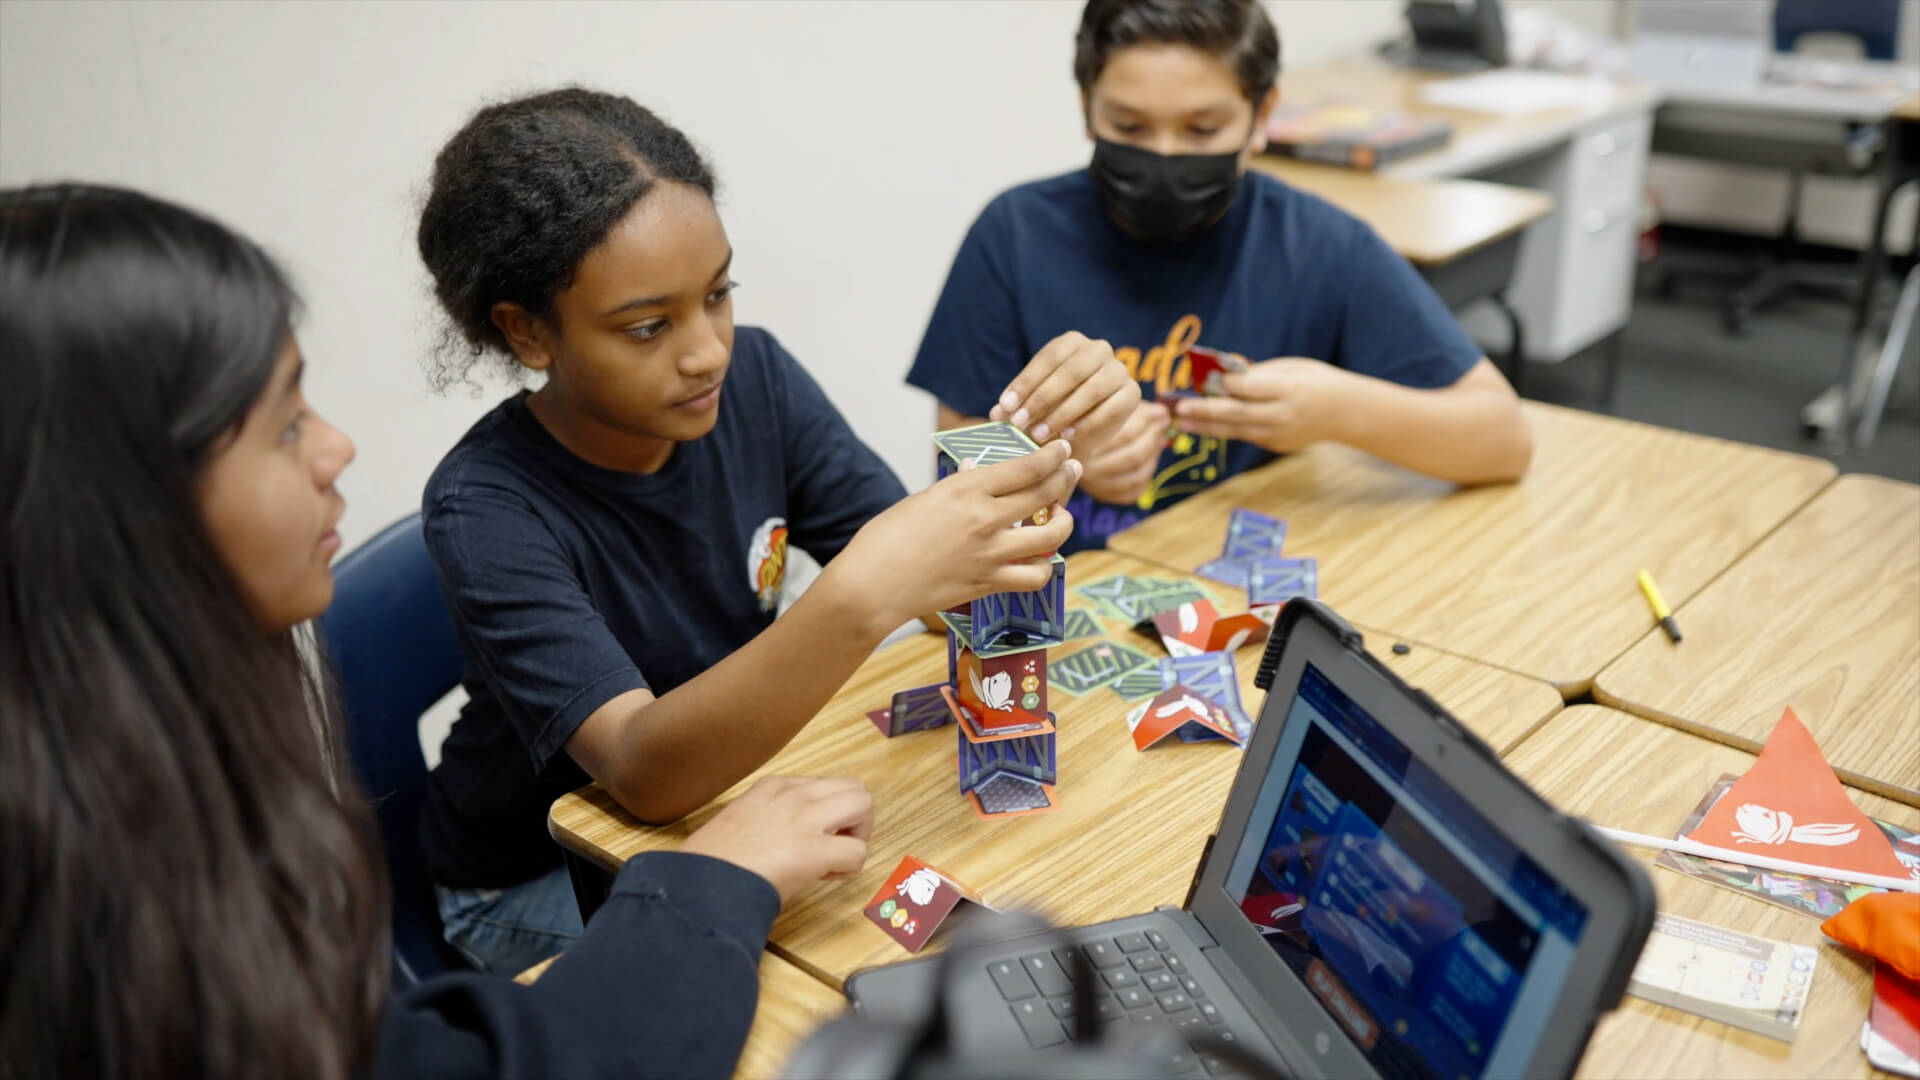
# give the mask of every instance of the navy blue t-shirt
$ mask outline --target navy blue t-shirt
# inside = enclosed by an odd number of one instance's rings
[[[1172,245],[1143,243],[1113,225],[1097,188],[1085,169],[1007,190],[988,205],[964,239],[907,380],[963,415],[984,416],[1026,362],[1054,337],[1071,330],[1109,341],[1152,399],[1168,389],[1190,389],[1185,350],[1197,344],[1259,360],[1292,356],[1315,358],[1352,371],[1417,388],[1449,387],[1480,360],[1481,352],[1419,274],[1363,223],[1326,203],[1258,172],[1248,173],[1226,217],[1192,237]],[[1186,496],[1274,457],[1252,444],[1182,434],[1162,456],[1159,471],[1136,506],[1100,504],[1078,491],[1069,503],[1077,528],[1063,551],[1104,546],[1107,536]]]
[[[489,412],[455,446],[428,481],[423,503],[424,532],[465,651],[468,703],[453,726],[431,778],[421,829],[429,870],[439,884],[497,889],[527,880],[559,865],[561,855],[547,833],[546,815],[552,800],[589,780],[562,748],[588,715],[619,694],[645,687],[662,696],[735,651],[773,622],[790,543],[827,563],[868,520],[906,495],[897,477],[857,438],[806,371],[763,329],[738,328],[714,430],[703,438],[678,445],[661,471],[644,475],[606,469],[581,460],[559,444],[530,412],[523,392]],[[717,736],[730,718],[713,717]]]

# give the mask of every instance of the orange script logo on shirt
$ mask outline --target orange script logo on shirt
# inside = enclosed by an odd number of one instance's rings
[[[1212,485],[1225,474],[1227,441],[1219,439],[1176,432],[1170,435],[1167,453],[1163,453],[1162,466],[1135,504],[1140,510],[1152,510],[1161,499],[1192,493]],[[1170,391],[1189,390],[1192,384],[1188,350],[1199,342],[1202,324],[1198,315],[1188,314],[1175,321],[1162,343],[1144,350],[1133,346],[1116,347],[1115,354],[1151,398],[1158,399]]]

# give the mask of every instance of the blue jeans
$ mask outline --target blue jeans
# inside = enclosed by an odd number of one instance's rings
[[[582,934],[583,926],[568,873],[563,866],[543,876],[506,889],[458,889],[435,885],[444,938],[479,970],[511,976],[565,951]]]

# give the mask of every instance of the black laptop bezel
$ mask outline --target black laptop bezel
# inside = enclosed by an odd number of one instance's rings
[[[1247,830],[1269,826],[1249,821],[1261,788],[1265,783],[1304,669],[1309,662],[1383,726],[1489,821],[1497,824],[1516,848],[1581,899],[1589,911],[1568,977],[1522,1076],[1572,1075],[1600,1015],[1617,1005],[1653,920],[1656,899],[1645,872],[1580,820],[1560,813],[1503,765],[1497,755],[1425,693],[1410,687],[1362,648],[1361,636],[1318,601],[1294,600],[1283,608],[1262,662],[1261,680],[1269,688],[1255,732],[1225,807],[1217,836],[1198,871],[1188,907],[1267,1006],[1266,1012],[1314,1071],[1333,1076],[1379,1075],[1308,987],[1275,956],[1225,887],[1230,868]]]

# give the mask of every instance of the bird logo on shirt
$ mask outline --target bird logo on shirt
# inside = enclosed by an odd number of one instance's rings
[[[756,530],[749,544],[747,555],[747,565],[750,587],[756,592],[761,611],[772,612],[777,607],[783,587],[787,553],[788,528],[785,517],[773,516],[765,520]]]

